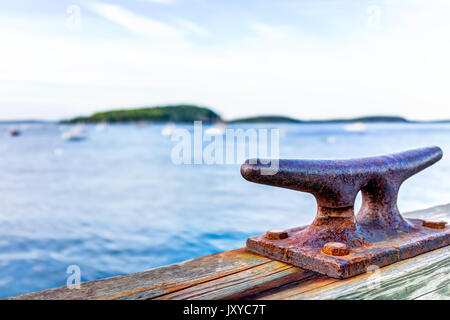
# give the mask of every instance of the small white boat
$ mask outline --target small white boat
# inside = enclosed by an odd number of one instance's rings
[[[54,150],[54,155],[58,157],[61,157],[64,153],[64,149],[58,149],[60,148]]]
[[[224,134],[226,129],[226,125],[224,123],[220,123],[216,125],[209,128],[208,128],[204,131],[205,135],[216,136],[220,135],[219,136]]]
[[[364,133],[366,130],[366,126],[364,123],[360,122],[357,122],[353,123],[344,127],[345,130],[349,132]]]
[[[139,121],[135,123],[138,127],[143,128],[148,126],[149,124],[149,122],[145,121]]]
[[[166,137],[171,137],[173,134],[176,128],[176,127],[173,123],[169,123],[161,130],[161,134]]]
[[[105,122],[101,122],[97,124],[95,128],[96,131],[104,131],[107,127],[107,123]]]
[[[332,144],[336,142],[337,140],[338,139],[334,136],[329,136],[325,138],[325,141],[330,144]]]
[[[87,139],[87,136],[85,132],[84,127],[80,126],[78,126],[70,129],[62,134],[62,138],[68,141],[81,141]]]

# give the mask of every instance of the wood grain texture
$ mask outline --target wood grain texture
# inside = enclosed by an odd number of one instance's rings
[[[336,280],[247,252],[244,248],[212,255],[132,274],[83,283],[80,289],[68,289],[64,287],[12,297],[9,299],[450,299],[450,247],[445,247],[377,270],[373,273],[360,275],[346,280]],[[433,219],[450,221],[450,204],[405,214],[406,217]]]
[[[278,287],[287,283],[294,282],[314,276],[312,272],[305,271],[277,261],[273,261],[266,264],[260,265],[235,274],[210,281],[166,295],[159,297],[159,299],[207,300],[228,299],[238,299],[270,289],[274,287]]]
[[[207,281],[209,281],[235,273],[241,272],[253,267],[271,262],[271,260],[248,252],[244,248],[211,255],[141,272],[99,280],[82,283],[80,289],[70,289],[63,287],[11,297],[10,299],[147,299],[156,297],[198,284]]]
[[[255,298],[268,299],[374,299],[414,299],[434,291],[441,290],[441,295],[448,295],[450,279],[450,247],[445,247],[434,251],[381,268],[375,268],[373,272],[360,275],[349,279],[322,281],[323,285],[319,286],[317,280],[311,288],[306,288],[302,282],[296,287],[284,290],[268,295],[264,295]]]
[[[450,287],[447,281],[447,284],[437,290],[430,292],[420,296],[416,297],[415,300],[450,300]]]

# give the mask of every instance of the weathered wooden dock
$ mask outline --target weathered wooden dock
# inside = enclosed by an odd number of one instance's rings
[[[364,274],[347,279],[339,280],[308,271],[250,253],[245,248],[224,252],[132,274],[82,283],[80,289],[69,289],[64,287],[16,296],[8,299],[107,299],[265,299],[413,299],[450,299],[450,245]],[[441,220],[450,221],[450,204],[413,212],[405,213],[405,217]]]

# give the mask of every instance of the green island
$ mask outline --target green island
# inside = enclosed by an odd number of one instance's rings
[[[223,120],[221,116],[209,108],[186,104],[174,105],[115,110],[95,113],[93,115],[84,117],[78,117],[68,120],[61,121],[64,123],[98,123],[102,122],[113,123],[148,122],[172,122],[177,123],[199,121],[206,123],[214,123],[218,122],[231,123],[296,123],[309,124],[332,123],[369,122],[415,123],[418,121],[411,121],[402,117],[394,116],[373,116],[353,118],[318,120],[302,120],[279,115],[265,115],[250,117],[240,118],[227,121]]]
[[[311,120],[306,122],[313,123],[336,123],[357,122],[391,122],[408,123],[412,123],[416,121],[411,121],[405,118],[396,116],[368,116],[366,117],[351,118],[343,119],[338,119],[316,120]]]
[[[62,122],[69,123],[96,123],[103,122],[112,123],[145,122],[185,122],[202,121],[206,123],[218,122],[221,121],[220,116],[213,111],[207,108],[191,105],[184,104],[182,105],[159,106],[153,107],[146,107],[134,109],[113,110],[111,111],[99,112],[87,117],[78,117]]]
[[[274,116],[259,116],[243,118],[235,119],[227,122],[230,123],[263,123],[267,122],[274,123],[298,123],[309,124],[332,123],[337,123],[360,122],[401,122],[406,123],[413,122],[406,119],[402,117],[392,116],[374,116],[354,118],[344,119],[336,119],[314,120],[301,120],[293,118],[282,116]]]

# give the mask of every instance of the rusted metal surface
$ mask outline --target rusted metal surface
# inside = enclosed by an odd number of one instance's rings
[[[345,160],[278,160],[279,170],[272,175],[260,174],[271,166],[271,161],[254,159],[248,160],[241,167],[241,175],[249,181],[311,193],[315,196],[318,207],[316,217],[311,225],[287,230],[288,238],[272,238],[266,235],[252,237],[247,240],[247,246],[251,251],[307,269],[338,278],[345,278],[366,272],[367,268],[372,265],[383,266],[450,244],[450,229],[442,222],[432,222],[419,219],[404,219],[397,208],[397,197],[400,186],[408,178],[436,162],[442,158],[442,150],[438,147],[428,147],[384,156]],[[362,206],[356,217],[354,213],[354,202],[359,190],[362,194]],[[347,252],[331,249],[342,246],[350,249],[347,255],[334,255],[329,253]],[[324,247],[329,242],[341,243]]]
[[[424,220],[422,225],[425,227],[436,229],[444,229],[447,223],[448,222],[442,221],[436,221]]]
[[[282,230],[268,230],[266,234],[266,238],[272,240],[279,240],[284,239],[288,237],[288,233],[286,231]]]
[[[331,242],[327,243],[323,246],[322,251],[325,254],[335,256],[344,256],[349,254],[350,253],[350,249],[346,244],[338,242]]]

